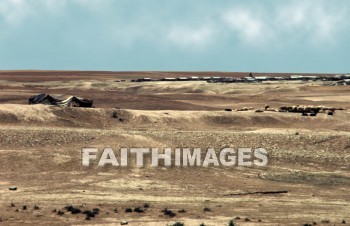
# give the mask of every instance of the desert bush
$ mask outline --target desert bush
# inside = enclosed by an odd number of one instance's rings
[[[136,207],[135,209],[134,207],[134,212],[141,213],[145,212],[144,211],[141,207]]]
[[[126,208],[125,211],[127,213],[129,213],[133,211],[132,208]]]
[[[170,226],[184,226],[184,223],[182,222],[175,222],[175,223]]]
[[[211,209],[207,207],[204,207],[203,210],[205,212],[211,212]]]
[[[235,226],[235,224],[233,220],[230,220],[228,224],[228,226]]]
[[[172,210],[166,208],[161,211],[161,212],[165,213],[163,214],[168,216],[171,217],[175,217],[176,216],[176,212],[175,214]]]

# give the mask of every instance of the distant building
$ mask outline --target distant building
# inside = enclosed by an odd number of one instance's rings
[[[177,79],[177,80],[182,81],[186,81],[190,80],[186,77],[180,77],[178,78]]]
[[[268,77],[266,76],[255,76],[255,80],[260,81],[267,81],[268,79]]]
[[[317,80],[317,76],[304,76],[304,80],[313,80],[313,81]]]
[[[202,77],[202,80],[210,80],[212,78],[210,77]]]
[[[292,80],[303,80],[304,78],[304,76],[302,75],[291,75],[290,78]]]
[[[163,81],[176,81],[176,78],[162,78],[164,79],[160,79]]]
[[[212,77],[212,79],[218,80],[222,78],[220,77]]]
[[[251,77],[244,77],[243,80],[245,82],[255,82],[256,81],[255,78]]]
[[[333,76],[334,80],[341,80],[345,78],[344,75],[335,75]]]
[[[226,77],[221,80],[224,82],[234,82],[235,80],[235,78],[231,77]]]

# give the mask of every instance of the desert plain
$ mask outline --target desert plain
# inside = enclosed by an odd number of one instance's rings
[[[1,71],[0,79],[0,224],[9,225],[119,225],[125,220],[129,225],[172,225],[180,221],[187,225],[227,225],[231,221],[238,225],[350,225],[350,110],[350,86],[331,86],[327,82],[315,81],[306,82],[292,81],[257,83],[208,83],[204,81],[164,82],[130,82],[136,78],[149,77],[153,78],[187,76],[187,72],[121,72]],[[89,167],[82,166],[82,147],[112,148],[116,150],[122,147],[195,147],[220,149],[224,147],[265,148],[268,152],[269,163],[264,167],[161,167],[137,167],[132,165],[127,167],[99,167],[95,164]],[[74,95],[94,100],[94,108],[76,108],[41,105],[28,105],[28,98],[39,93]],[[256,112],[252,109],[265,108],[266,104],[273,110],[285,105],[302,105],[327,106],[346,109],[335,111],[334,115],[320,113],[313,117],[294,113],[272,111]],[[72,214],[68,206],[84,211],[99,209],[94,217],[87,218],[85,213]],[[191,73],[197,76],[238,76],[242,74],[213,73]],[[264,194],[263,191],[287,191],[287,193]],[[247,111],[235,111],[244,107],[251,108]],[[172,214],[163,213],[166,207]],[[15,192],[8,189],[16,186]]]

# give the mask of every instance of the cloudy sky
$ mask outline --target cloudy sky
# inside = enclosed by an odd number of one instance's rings
[[[311,72],[350,73],[349,53],[350,47],[350,0],[301,0],[297,1],[265,0],[247,0],[243,1],[227,0],[214,1],[210,0],[42,0],[0,0],[0,69],[115,70],[119,71],[132,70],[213,71],[296,72]]]

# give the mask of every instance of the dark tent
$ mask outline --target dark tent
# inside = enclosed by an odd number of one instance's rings
[[[46,94],[42,93],[44,94],[41,94],[35,95],[29,98],[28,104],[39,104],[54,105],[61,106],[80,107],[93,107],[93,100],[86,99],[74,96],[54,96]]]

